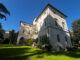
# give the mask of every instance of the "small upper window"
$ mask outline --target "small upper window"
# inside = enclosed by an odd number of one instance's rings
[[[45,21],[45,27],[46,25],[46,19]]]
[[[57,20],[56,22],[55,20],[55,25],[58,26]]]
[[[63,29],[65,24],[63,21],[62,23]]]

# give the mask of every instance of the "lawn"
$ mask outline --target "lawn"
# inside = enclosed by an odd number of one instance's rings
[[[52,52],[54,53],[50,52],[44,51],[40,49],[31,47],[29,46],[20,46],[6,45],[0,44],[0,60],[80,60],[80,49],[75,50],[73,51],[59,52]]]

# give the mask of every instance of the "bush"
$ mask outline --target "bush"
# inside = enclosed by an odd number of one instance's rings
[[[0,38],[0,43],[4,42],[2,41],[4,40]]]
[[[45,36],[40,37],[40,41],[38,43],[38,47],[45,50],[49,51],[53,48],[52,47],[50,43],[49,38],[48,39],[47,35],[43,35]]]
[[[11,39],[6,38],[3,42],[3,44],[9,44],[10,40]]]
[[[29,46],[31,46],[33,43],[35,39],[32,38],[26,41],[28,42],[26,44]]]

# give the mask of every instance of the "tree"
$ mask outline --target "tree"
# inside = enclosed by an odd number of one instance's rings
[[[10,36],[9,35],[10,43],[11,44],[16,44],[18,35],[19,32],[15,32],[15,30],[11,30],[9,34]]]
[[[38,43],[38,47],[43,49],[46,50],[50,51],[52,48],[51,43],[50,45],[49,37],[48,39],[47,35],[44,35],[40,37],[40,41]]]
[[[10,15],[10,13],[5,6],[1,3],[0,4],[0,17],[1,19],[5,18],[6,21],[6,16],[3,14],[1,13],[4,13]]]
[[[28,40],[27,41],[26,45],[31,46],[35,40],[35,39],[32,38]]]
[[[12,43],[13,45],[15,38],[15,30],[10,31],[10,35],[9,33],[10,37],[9,35],[10,43]]]
[[[3,39],[3,34],[4,32],[2,28],[2,24],[0,22],[0,43],[2,43],[2,42],[4,38]]]
[[[14,44],[16,44],[18,36],[18,33],[20,32],[15,32],[15,37]]]
[[[0,29],[2,29],[2,26],[0,22]]]
[[[80,40],[80,19],[77,20],[72,23],[72,25],[73,37],[75,42],[77,46],[80,46],[80,42],[79,44]]]

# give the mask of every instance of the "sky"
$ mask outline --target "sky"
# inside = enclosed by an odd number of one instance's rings
[[[72,22],[80,18],[80,0],[0,0],[1,4],[2,2],[10,12],[11,13],[9,17],[9,15],[5,15],[7,16],[7,20],[6,22],[3,18],[2,20],[0,19],[1,24],[2,22],[3,28],[4,30],[8,31],[14,29],[16,32],[19,31],[20,27],[20,21],[22,21],[27,22],[32,24],[33,21],[35,17],[38,17],[41,12],[48,3],[50,4],[59,10],[63,13],[68,16],[66,19],[69,31],[70,30],[72,29],[71,24]]]

